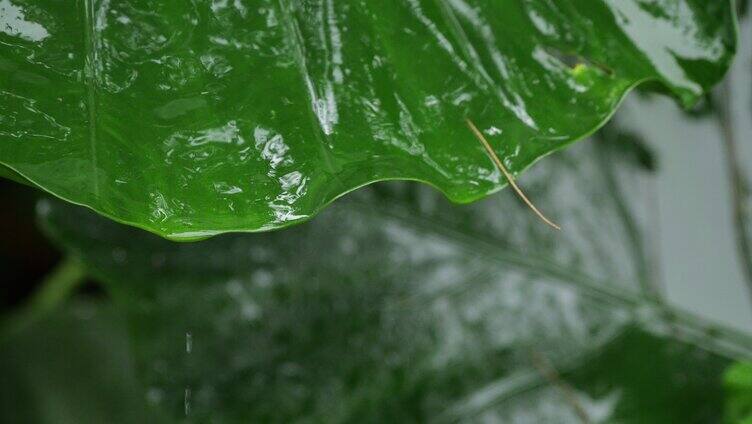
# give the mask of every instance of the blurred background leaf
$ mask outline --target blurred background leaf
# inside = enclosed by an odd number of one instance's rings
[[[726,410],[726,423],[734,423],[747,424],[752,423],[752,362],[739,362],[732,365],[725,373],[724,380],[727,393]]]
[[[161,416],[147,404],[143,389],[135,378],[130,346],[127,338],[123,321],[108,304],[98,301],[76,300],[12,337],[0,339],[0,373],[2,380],[0,387],[0,421],[7,423],[37,423],[78,424],[159,422]]]
[[[198,243],[177,244],[113,223],[86,210],[47,200],[39,207],[47,233],[71,254],[78,256],[104,284],[128,323],[138,375],[152,404],[175,418],[198,422],[296,421],[447,421],[466,420],[516,422],[717,422],[723,418],[722,374],[730,359],[750,355],[750,339],[731,330],[722,330],[665,303],[651,275],[643,239],[644,223],[638,212],[648,200],[642,181],[649,174],[639,153],[629,154],[609,143],[586,143],[554,157],[532,171],[526,187],[539,204],[550,209],[567,231],[556,233],[536,221],[506,193],[467,207],[452,206],[431,189],[404,183],[382,184],[350,195],[311,222],[280,233],[222,236]]]

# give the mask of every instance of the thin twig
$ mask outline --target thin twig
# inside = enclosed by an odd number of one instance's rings
[[[470,119],[465,119],[468,126],[484,147],[492,160],[504,175],[517,194],[524,202],[540,219],[550,226],[558,230],[562,228],[543,215],[526,196],[516,183],[512,174],[508,171],[494,151],[484,136]]]
[[[745,204],[748,200],[750,194],[746,179],[739,163],[731,106],[731,89],[728,77],[723,85],[722,96],[722,105],[719,109],[720,124],[722,135],[726,160],[728,167],[728,176],[731,187],[733,214],[738,257],[741,263],[748,289],[748,294],[752,299],[752,247],[748,238],[748,230],[750,230],[750,224],[747,217]]]
[[[588,424],[591,422],[586,412],[575,395],[574,390],[570,385],[563,380],[558,372],[544,355],[535,350],[531,350],[532,364],[549,383],[557,387],[562,393],[565,399],[572,407],[583,424]]]
[[[597,136],[605,143],[596,143],[597,164],[609,194],[613,201],[614,210],[624,227],[624,234],[634,253],[634,262],[638,281],[642,290],[658,302],[662,302],[662,291],[658,284],[659,279],[655,278],[655,274],[651,268],[649,261],[651,257],[646,250],[651,245],[647,243],[634,218],[631,210],[626,200],[622,189],[621,180],[616,177],[614,169],[609,160],[606,149],[608,145],[618,143],[618,122],[615,117],[612,123],[603,127]],[[657,229],[653,228],[646,233],[653,236]],[[658,205],[658,202],[650,202],[651,205]]]

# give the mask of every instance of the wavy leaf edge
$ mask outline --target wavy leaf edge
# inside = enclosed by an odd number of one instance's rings
[[[465,197],[453,196],[449,191],[426,179],[405,177],[381,177],[373,178],[342,191],[313,209],[306,216],[255,228],[236,227],[230,228],[201,229],[196,231],[174,232],[162,230],[157,226],[121,217],[107,211],[101,207],[72,199],[51,189],[0,157],[0,177],[22,184],[29,185],[66,202],[87,208],[115,222],[137,228],[175,242],[192,242],[204,240],[219,235],[229,233],[258,233],[280,230],[310,221],[330,205],[341,198],[364,187],[381,182],[392,181],[404,181],[415,182],[427,185],[440,192],[447,200],[460,205],[473,203],[496,193],[507,187],[509,183],[504,179],[489,190]],[[703,92],[688,98],[682,98],[678,90],[672,89],[667,82],[658,77],[648,77],[636,80],[622,89],[618,94],[618,99],[600,121],[582,134],[574,136],[566,142],[549,149],[518,169],[510,171],[516,178],[543,159],[591,136],[607,124],[619,109],[627,96],[643,85],[655,83],[670,97],[681,107],[688,110],[697,104],[702,99],[702,95],[708,92],[725,78],[735,59],[740,37],[740,31],[737,7],[735,0],[728,0],[733,36],[728,58],[722,65],[722,71],[708,87],[703,87]],[[458,116],[456,121],[461,122],[474,117],[469,116]],[[502,161],[506,158],[500,155]],[[491,158],[486,156],[491,163]]]

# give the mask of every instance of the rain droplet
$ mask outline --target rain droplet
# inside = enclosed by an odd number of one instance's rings
[[[124,264],[127,260],[128,255],[126,250],[122,247],[118,247],[112,250],[112,257],[114,261],[118,264]]]
[[[187,417],[190,413],[191,409],[191,389],[187,387],[186,388],[184,394],[184,412]]]

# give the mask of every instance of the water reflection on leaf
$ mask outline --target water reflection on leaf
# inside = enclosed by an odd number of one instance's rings
[[[649,80],[688,106],[723,77],[736,47],[731,0],[678,0],[670,2],[627,0],[578,0],[562,3],[545,0],[416,0],[376,2],[242,0],[232,1],[82,1],[75,4],[21,0],[0,0],[0,71],[0,164],[54,195],[90,207],[106,216],[176,239],[195,239],[225,232],[278,229],[308,219],[343,194],[373,181],[403,179],[426,181],[458,203],[480,199],[505,185],[463,122],[469,117],[486,133],[493,148],[515,175],[537,160],[591,133],[610,117],[628,90]],[[283,177],[296,174],[299,184],[292,188]]]

